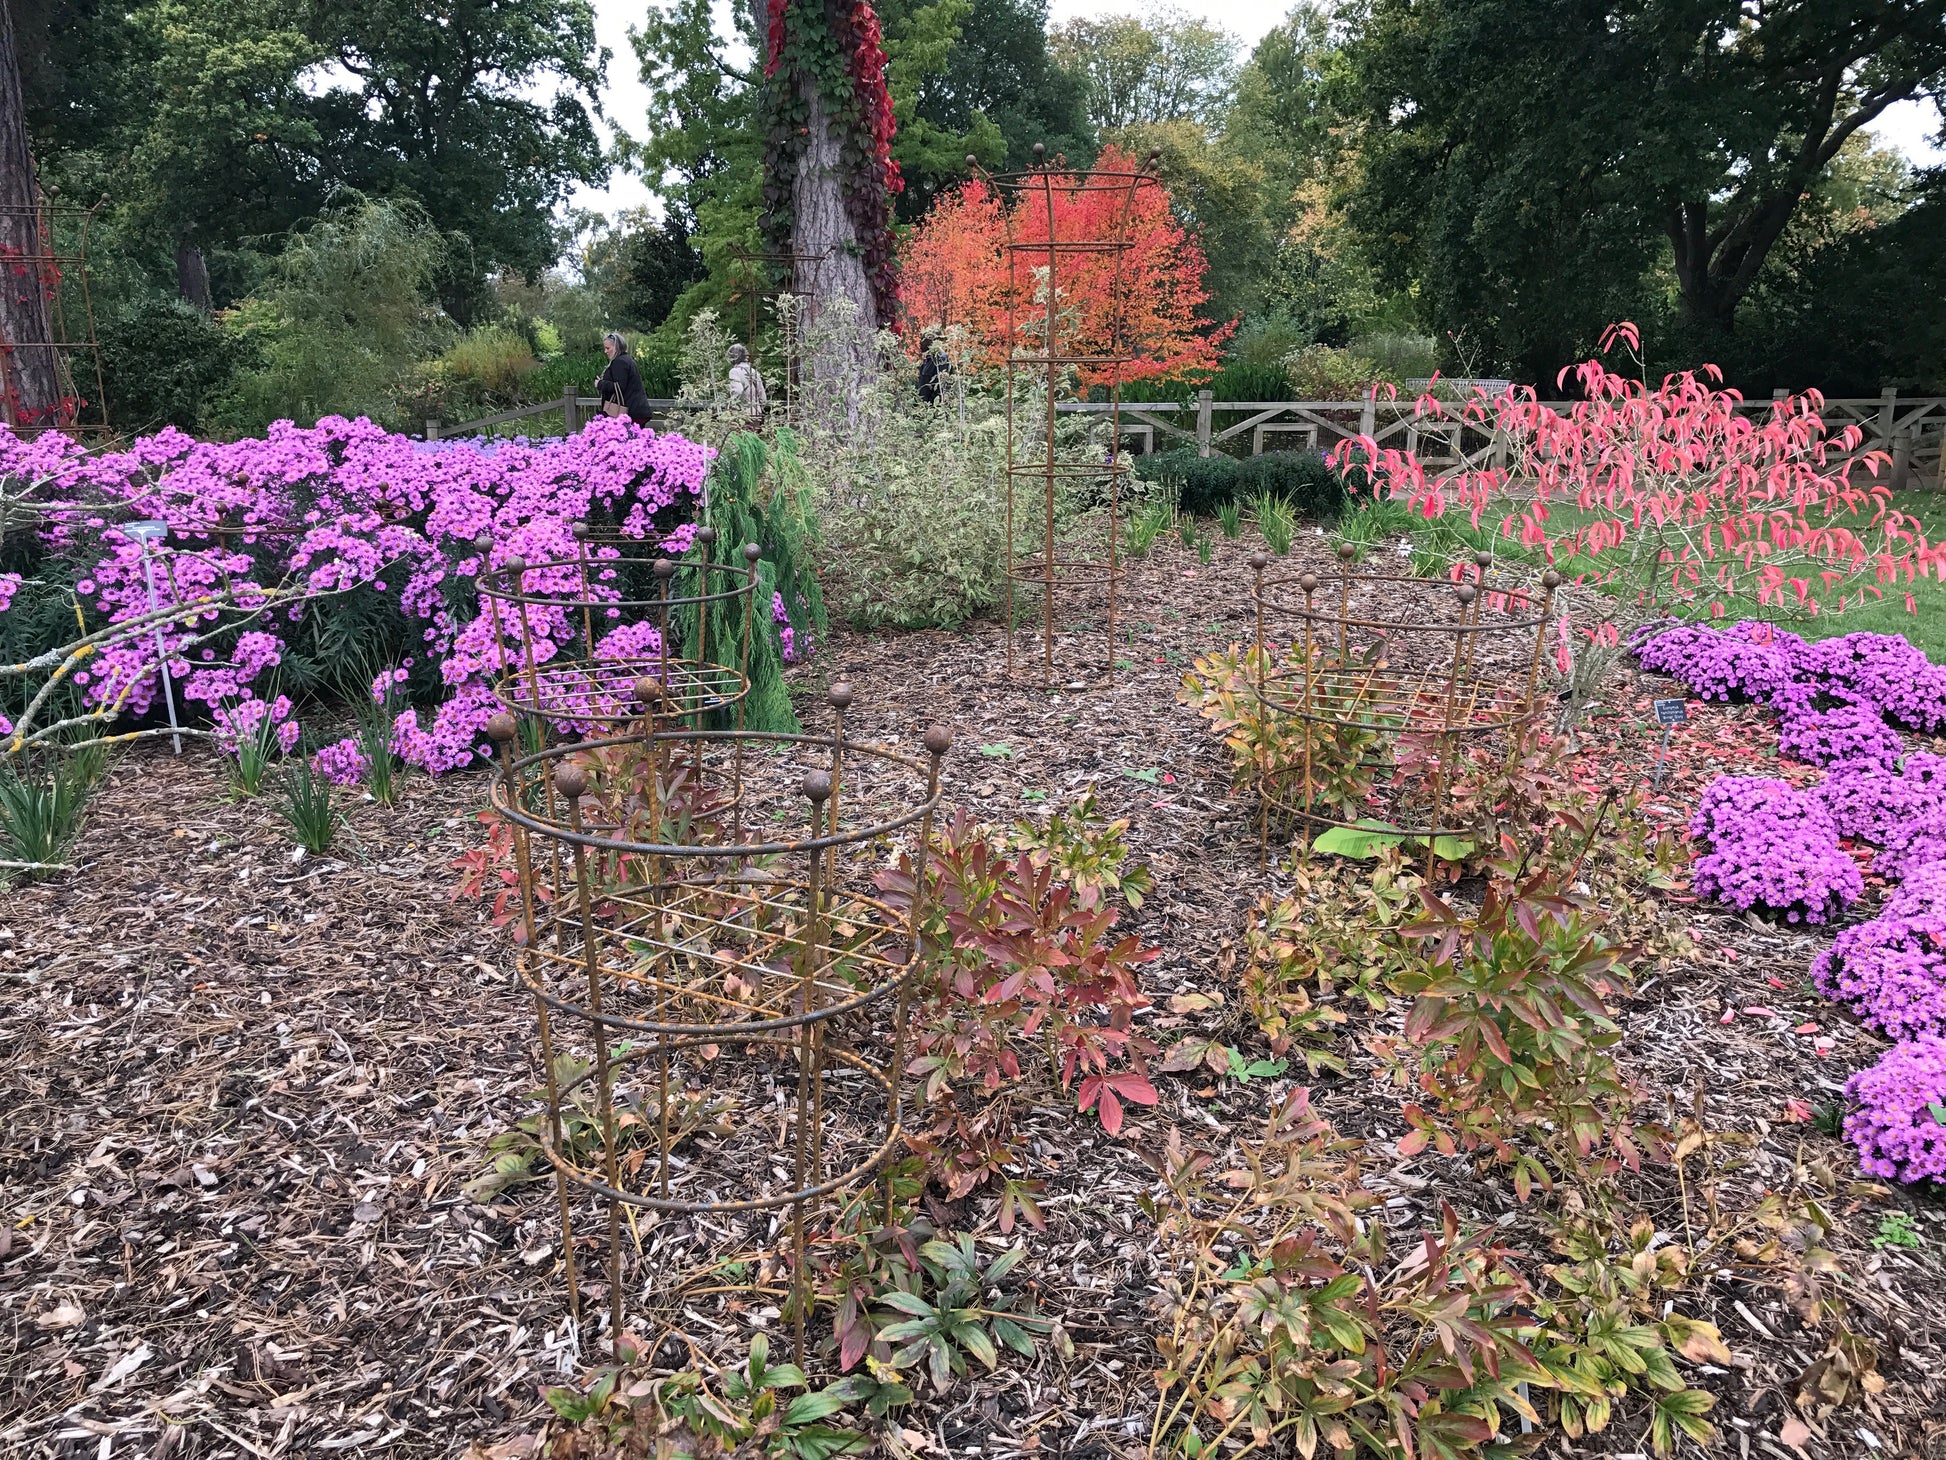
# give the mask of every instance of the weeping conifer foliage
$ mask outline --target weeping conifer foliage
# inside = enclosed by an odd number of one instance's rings
[[[729,435],[712,467],[704,520],[717,531],[712,561],[745,571],[744,545],[754,543],[761,548],[748,669],[752,687],[744,707],[744,726],[753,730],[788,732],[801,730],[782,676],[785,666],[782,629],[788,626],[795,651],[800,658],[825,638],[828,620],[815,571],[816,529],[795,433],[782,428],[772,443],[750,431]],[[711,657],[732,658],[728,648],[742,641],[744,605],[738,599],[713,602],[706,606]],[[683,654],[696,658],[702,645],[694,616],[683,627]],[[773,608],[780,600],[785,618],[777,622]],[[731,581],[727,574],[717,574],[717,588]]]

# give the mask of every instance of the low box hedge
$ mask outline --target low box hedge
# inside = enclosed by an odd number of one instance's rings
[[[1289,502],[1300,517],[1315,520],[1333,520],[1344,508],[1347,492],[1341,475],[1316,451],[1270,452],[1241,459],[1218,453],[1202,458],[1192,446],[1135,458],[1134,471],[1142,479],[1160,482],[1177,492],[1180,510],[1195,515],[1208,515],[1226,501],[1251,499],[1266,491]]]

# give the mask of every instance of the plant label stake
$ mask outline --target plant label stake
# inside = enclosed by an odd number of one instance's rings
[[[1674,725],[1686,722],[1686,701],[1680,698],[1658,698],[1653,703],[1656,720],[1664,727],[1652,782],[1652,790],[1658,789],[1664,766],[1664,761]]]
[[[127,524],[123,530],[125,535],[137,541],[139,545],[147,592],[149,610],[152,614],[159,609],[150,553],[150,542],[166,537],[169,529],[165,520],[145,520]],[[171,731],[178,729],[170,671],[161,631],[161,625],[158,621],[154,627],[154,642]],[[181,741],[179,733],[172,736],[173,754],[181,755]]]

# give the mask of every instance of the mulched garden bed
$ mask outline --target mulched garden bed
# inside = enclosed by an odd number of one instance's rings
[[[544,1387],[574,1373],[551,1185],[522,1186],[483,1206],[462,1196],[491,1135],[526,1115],[538,1073],[530,1007],[509,987],[509,948],[472,905],[451,902],[453,858],[475,843],[485,777],[413,778],[399,807],[356,806],[337,854],[298,860],[270,805],[233,801],[209,756],[149,746],[122,759],[96,802],[71,875],[0,895],[0,1447],[5,1456],[450,1455],[537,1429]],[[947,800],[990,822],[1007,823],[1092,785],[1155,874],[1155,893],[1128,923],[1164,953],[1143,972],[1163,1041],[1195,1028],[1167,1010],[1168,994],[1216,988],[1246,911],[1281,879],[1259,867],[1254,815],[1229,793],[1227,757],[1175,691],[1193,656],[1248,635],[1246,545],[1219,541],[1213,565],[1165,541],[1132,570],[1121,618],[1133,635],[1113,688],[1070,688],[1060,651],[1053,692],[1004,676],[999,628],[867,637],[838,633],[798,675],[807,725],[823,725],[823,686],[842,676],[856,686],[855,733],[907,748],[932,721],[954,729]],[[1884,1048],[1809,987],[1809,962],[1826,937],[1692,906],[1699,958],[1648,971],[1625,1011],[1624,1067],[1687,1114],[1700,1093],[1711,1129],[1753,1137],[1727,1190],[1826,1178],[1853,1326],[1881,1340],[1884,1387],[1837,1410],[1807,1447],[1813,1455],[1946,1455],[1946,1209],[1854,1192],[1849,1148],[1800,1118]],[[1138,1150],[1158,1147],[1170,1124],[1212,1145],[1254,1128],[1290,1078],[1212,1085],[1197,1076],[1159,1078],[1163,1098],[1111,1139],[1055,1091],[1021,1123],[1049,1222],[1021,1270],[1073,1342],[1073,1356],[1014,1360],[904,1411],[897,1444],[929,1454],[1109,1456],[1141,1451],[1153,1406],[1155,1250],[1137,1199],[1155,1183]],[[1354,1025],[1340,1045],[1350,1069],[1317,1085],[1320,1111],[1368,1142],[1389,1225],[1415,1231],[1449,1202],[1468,1220],[1500,1221],[1531,1269],[1548,1258],[1508,1183],[1460,1161],[1390,1154],[1402,1130],[1396,1094],[1375,1086]],[[1792,1460],[1779,1438],[1785,1401],[1825,1344],[1774,1290],[1717,1282],[1687,1306],[1720,1326],[1737,1366],[1689,1379],[1718,1393],[1719,1451]],[[1652,805],[1673,824],[1720,770],[1779,772],[1773,733],[1757,710],[1692,705]],[[1620,669],[1584,738],[1604,780],[1644,783],[1660,738],[1648,701],[1667,686]],[[724,1361],[777,1321],[774,1297],[717,1292],[683,1307],[684,1333]],[[1643,1452],[1645,1425],[1624,1406],[1607,1432],[1560,1453]],[[993,1201],[978,1196],[936,1213],[1001,1251]],[[1913,1209],[1924,1246],[1873,1249],[1881,1216]],[[1648,1171],[1636,1200],[1681,1225],[1672,1175]],[[724,1222],[719,1257],[752,1249],[768,1228]],[[1329,567],[1322,542],[1303,538],[1290,561]]]

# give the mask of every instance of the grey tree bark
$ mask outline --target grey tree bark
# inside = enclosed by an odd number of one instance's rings
[[[179,239],[176,251],[176,265],[179,295],[185,301],[207,315],[212,309],[212,299],[206,257],[188,233],[184,233]]]
[[[51,425],[60,393],[45,287],[42,266],[24,262],[44,252],[37,222],[36,177],[26,124],[11,0],[0,0],[0,364],[6,420],[16,424]]]
[[[801,365],[807,402],[816,411],[829,401],[848,422],[855,422],[872,358],[872,338],[880,324],[859,238],[845,205],[842,168],[842,139],[813,77],[805,75],[797,79],[807,116],[807,138],[792,183],[792,253],[798,256],[793,279],[795,292],[803,296],[807,354]],[[761,53],[768,29],[767,0],[749,0]],[[833,316],[832,304],[841,300],[850,302],[854,327],[845,327]]]

